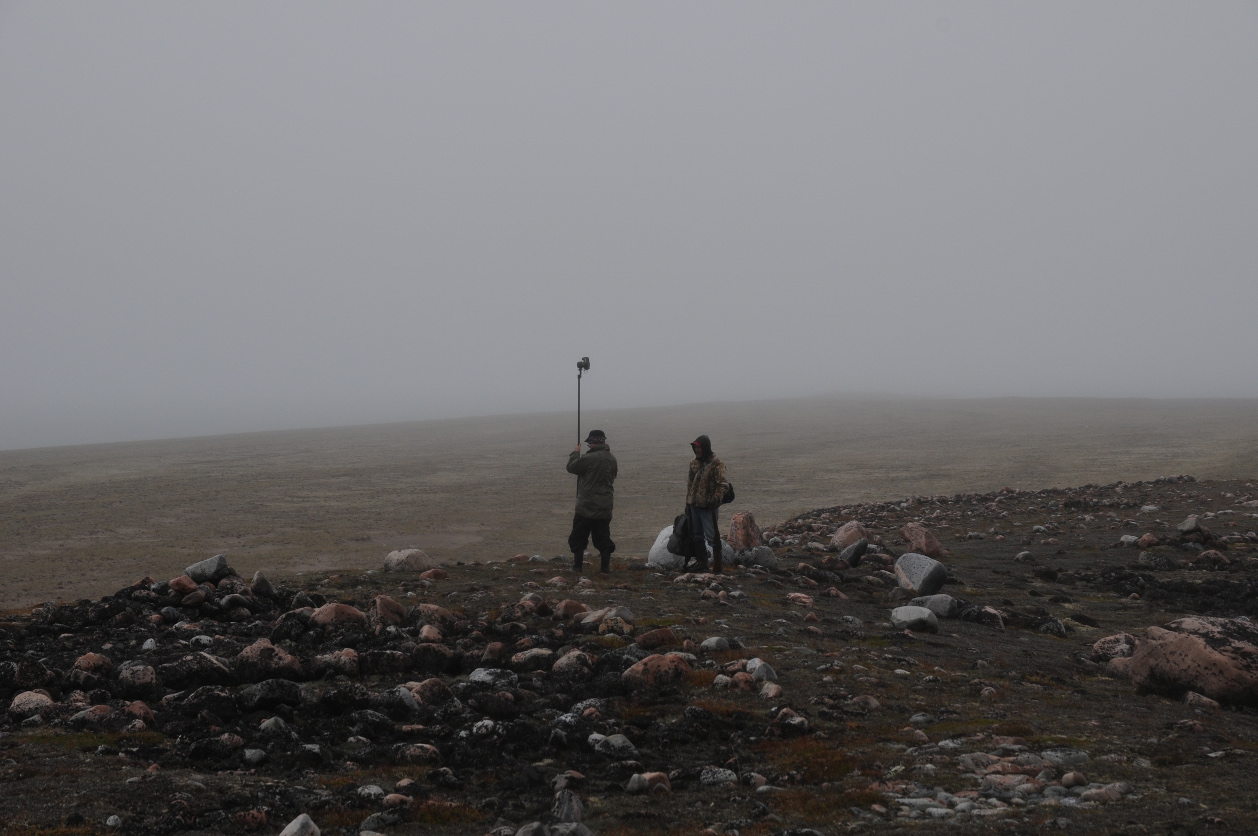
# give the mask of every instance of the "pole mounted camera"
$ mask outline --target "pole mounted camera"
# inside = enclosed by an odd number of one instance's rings
[[[581,433],[581,381],[583,372],[590,370],[591,366],[589,357],[583,357],[577,362],[578,374],[578,407],[577,411],[578,435],[577,439],[578,445],[582,442]]]

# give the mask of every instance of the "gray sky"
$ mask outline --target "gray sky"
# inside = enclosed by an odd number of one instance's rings
[[[226,3],[6,3],[0,4],[0,448],[572,408],[576,359],[589,354],[595,368],[583,387],[588,407],[611,407],[853,391],[939,395],[1258,396],[1258,3],[1229,3]]]

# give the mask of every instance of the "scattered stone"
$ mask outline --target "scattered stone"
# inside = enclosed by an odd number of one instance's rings
[[[391,572],[422,572],[433,569],[438,568],[436,561],[419,549],[413,548],[390,552],[384,559],[384,570]]]
[[[945,551],[936,537],[924,526],[918,523],[911,522],[904,525],[900,530],[900,534],[908,544],[910,552],[939,560],[945,556]],[[921,594],[932,594],[938,589],[934,589]]]
[[[761,530],[756,524],[754,516],[751,512],[735,512],[731,518],[727,541],[732,549],[736,552],[747,551],[763,545],[763,538]]]
[[[847,549],[858,541],[863,539],[867,542],[871,539],[871,535],[862,524],[856,521],[851,521],[840,527],[831,538],[831,545],[841,550]]]
[[[910,606],[923,607],[930,610],[939,618],[953,618],[960,614],[960,603],[950,595],[942,594],[931,595],[915,598],[910,601]]]
[[[901,588],[917,596],[931,596],[938,592],[947,580],[948,572],[944,565],[924,554],[910,552],[901,556],[895,563],[895,576]]]
[[[231,573],[226,557],[221,554],[193,564],[185,569],[185,575],[196,584],[209,582],[213,583],[222,579]]]
[[[933,611],[923,606],[902,606],[891,611],[890,618],[892,625],[897,629],[905,629],[917,632],[937,633],[939,629],[938,619]]]
[[[281,832],[278,836],[320,836],[320,830],[308,814],[303,813],[289,823]]]
[[[636,663],[624,671],[621,678],[625,685],[632,690],[639,690],[657,688],[681,681],[692,669],[680,656],[670,654],[666,655],[654,654]]]

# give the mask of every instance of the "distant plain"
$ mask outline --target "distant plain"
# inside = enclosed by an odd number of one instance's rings
[[[44,601],[97,597],[145,575],[169,579],[193,561],[224,551],[241,573],[262,569],[277,573],[377,568],[388,550],[415,545],[444,561],[497,560],[519,553],[563,554],[572,513],[574,480],[563,468],[576,437],[575,413],[562,412],[0,452],[0,608],[13,609]],[[690,439],[707,432],[728,468],[739,498],[721,512],[752,511],[763,526],[812,508],[914,495],[1134,481],[1181,473],[1209,479],[1258,477],[1258,400],[1022,399],[921,399],[878,397],[832,397],[586,412],[583,423],[606,431],[620,466],[612,531],[620,555],[642,558],[656,535],[682,509]]]

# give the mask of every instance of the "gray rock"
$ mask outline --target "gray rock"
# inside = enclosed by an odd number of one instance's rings
[[[1183,534],[1190,534],[1201,530],[1202,528],[1197,515],[1192,515],[1176,526],[1177,530]]]
[[[933,595],[915,598],[909,604],[913,606],[924,607],[932,611],[938,618],[952,618],[958,616],[960,607],[956,599],[949,595],[942,594]]]
[[[650,788],[648,781],[642,773],[635,773],[631,777],[626,785],[625,790],[628,794],[640,794],[648,792]]]
[[[238,704],[244,712],[248,713],[256,710],[272,708],[281,704],[296,706],[301,705],[301,688],[297,683],[282,679],[269,679],[244,689],[236,698]]]
[[[377,785],[365,785],[359,787],[356,794],[362,800],[372,802],[380,801],[385,797],[386,793],[383,788]]]
[[[901,556],[895,563],[895,576],[901,588],[918,596],[928,596],[939,592],[949,576],[947,570],[943,564],[927,556],[910,552]]]
[[[508,670],[492,668],[477,668],[469,676],[468,682],[501,689],[515,689],[518,685],[518,676],[513,672]]]
[[[121,827],[123,823],[121,818],[116,815],[111,815],[106,819],[105,826],[111,829],[116,829]]]
[[[398,813],[391,811],[381,811],[373,814],[364,819],[358,826],[359,833],[377,831],[386,827],[397,824],[401,822],[401,817]]]
[[[713,652],[726,651],[730,649],[729,641],[723,637],[716,636],[705,639],[700,646],[701,650],[709,653]]]
[[[244,749],[243,758],[246,763],[251,766],[256,766],[267,760],[267,753],[265,750],[253,748]]]
[[[738,776],[732,770],[710,766],[703,768],[700,775],[700,783],[704,786],[717,786],[728,783],[739,784]]]
[[[578,822],[566,822],[550,825],[549,832],[550,836],[594,836],[586,825]]]
[[[1065,748],[1044,750],[1040,753],[1041,757],[1053,765],[1060,768],[1071,768],[1086,764],[1089,760],[1088,754],[1081,750]]]
[[[849,566],[854,567],[859,565],[868,548],[868,542],[865,538],[861,538],[844,549],[839,555],[839,559],[847,563]]]
[[[920,712],[913,715],[909,720],[909,724],[915,728],[919,728],[934,724],[937,719],[928,713]]]
[[[756,682],[777,682],[777,675],[773,668],[767,663],[762,663],[757,666],[752,674]]]
[[[515,836],[550,836],[551,832],[547,826],[539,821],[535,821],[525,825],[516,831]]]
[[[1119,538],[1119,542],[1122,547],[1135,547],[1140,539],[1136,535],[1126,534],[1128,535],[1123,535]]]
[[[293,820],[281,831],[280,836],[320,836],[320,830],[307,813],[303,813]]]
[[[271,598],[278,598],[278,592],[261,570],[257,570],[254,575],[250,587],[251,592],[256,596]]]
[[[636,757],[638,753],[632,742],[625,735],[617,733],[603,738],[594,743],[595,750],[602,754],[625,758]]]
[[[737,558],[743,565],[754,566],[770,569],[776,568],[778,564],[778,559],[770,547],[763,546],[759,546],[738,554]]]
[[[231,573],[225,555],[221,554],[193,564],[185,569],[185,573],[196,583],[216,582]]]
[[[556,792],[551,809],[551,817],[556,822],[578,822],[583,818],[584,807],[578,794],[571,790],[566,789]]]
[[[285,730],[287,726],[284,720],[279,717],[272,717],[260,723],[259,730],[265,732],[280,732]]]
[[[919,606],[903,606],[892,610],[890,617],[892,625],[897,629],[906,629],[921,632],[937,633],[939,629],[939,624],[935,613],[925,607]]]
[[[684,564],[685,558],[667,551],[667,543],[674,527],[670,525],[661,530],[648,553],[647,566],[669,570],[679,570]]]

